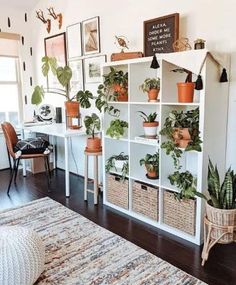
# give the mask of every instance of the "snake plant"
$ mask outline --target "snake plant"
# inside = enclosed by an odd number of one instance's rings
[[[236,207],[236,176],[231,168],[228,169],[225,175],[222,185],[220,184],[220,180],[218,171],[217,166],[214,167],[211,161],[212,160],[209,160],[208,171],[208,191],[210,196],[210,200],[208,201],[213,207],[223,209],[235,209]]]

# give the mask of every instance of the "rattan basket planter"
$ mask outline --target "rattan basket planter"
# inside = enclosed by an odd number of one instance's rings
[[[159,188],[157,187],[152,186],[148,184],[142,183],[137,181],[133,181],[132,186],[132,210],[137,213],[145,216],[156,221],[158,220],[159,200]]]
[[[220,209],[213,207],[207,203],[206,204],[206,216],[208,221],[212,223],[212,228],[210,237],[212,238],[210,239],[218,240],[218,243],[224,243],[222,244],[230,243],[234,241],[236,242],[236,209],[228,210]],[[230,226],[234,228],[233,232],[229,234],[229,228]]]
[[[107,201],[115,205],[125,209],[128,209],[129,205],[128,193],[130,192],[128,190],[129,186],[128,179],[125,179],[124,182],[121,178],[121,176],[114,174],[107,174]]]
[[[183,200],[179,201],[175,198],[174,193],[169,191],[164,191],[163,215],[163,219],[164,223],[170,226],[180,230],[187,233],[191,235],[195,235],[196,213],[196,200],[190,199]]]

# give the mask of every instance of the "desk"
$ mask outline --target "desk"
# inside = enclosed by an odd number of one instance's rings
[[[49,135],[55,137],[59,137],[64,138],[64,142],[65,160],[65,191],[66,197],[70,197],[70,191],[69,170],[69,141],[71,137],[81,136],[86,135],[86,133],[85,128],[80,128],[82,129],[76,130],[66,129],[66,125],[63,123],[59,124],[57,124],[29,126],[22,126],[22,134],[24,138],[24,130],[36,133],[41,133]]]

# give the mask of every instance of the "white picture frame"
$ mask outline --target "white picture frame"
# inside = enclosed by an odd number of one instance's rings
[[[67,26],[66,30],[67,40],[67,56],[68,60],[70,60],[81,56],[82,54],[82,49],[81,30],[81,22],[77,23]]]
[[[100,56],[84,58],[84,67],[85,83],[97,83],[102,81],[101,69],[102,63],[103,65],[106,61],[106,55],[102,55]]]
[[[83,66],[83,62],[82,59],[74,59],[76,60],[71,60],[68,62],[70,67],[72,71],[72,77],[70,81],[70,97],[72,97],[80,90],[84,90]]]
[[[95,54],[100,52],[100,33],[99,16],[92,18],[86,20],[82,22],[82,35],[83,55],[88,55]]]

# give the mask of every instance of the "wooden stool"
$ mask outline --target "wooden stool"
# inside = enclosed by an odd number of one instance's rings
[[[87,201],[87,193],[90,192],[94,194],[94,204],[97,204],[98,202],[98,156],[100,156],[102,155],[102,151],[93,153],[85,150],[85,167],[84,184],[84,200]],[[88,162],[89,156],[93,156],[94,158],[94,188],[95,189],[91,190],[87,188],[88,180]]]

